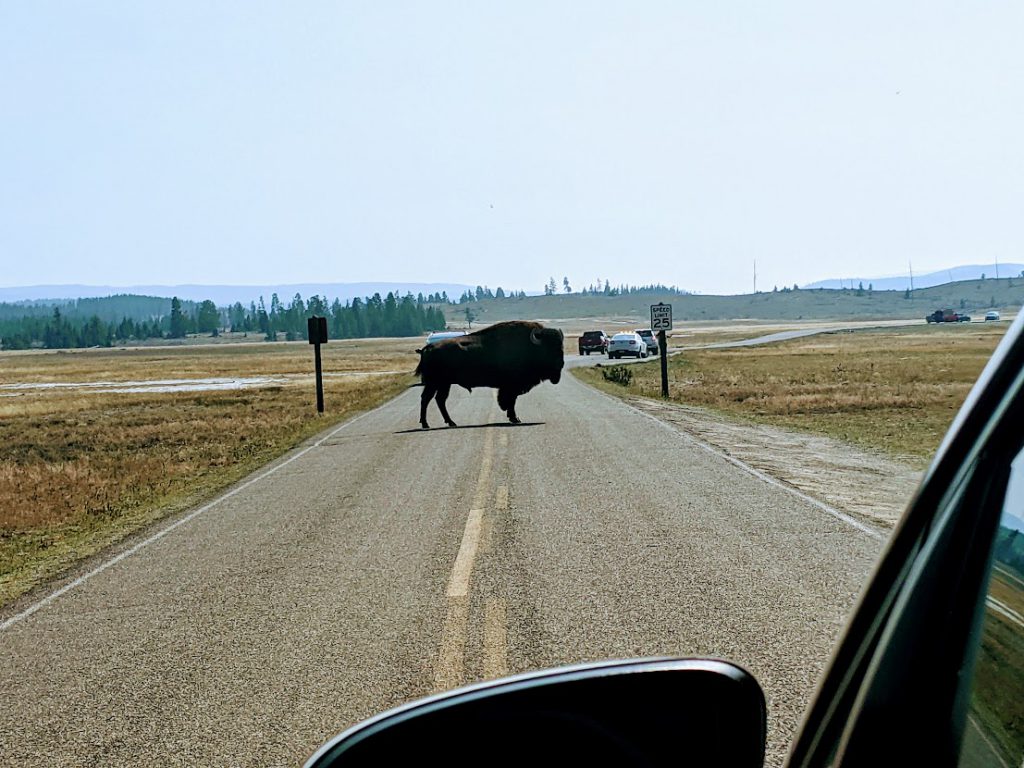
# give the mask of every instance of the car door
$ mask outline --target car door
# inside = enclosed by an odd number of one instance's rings
[[[859,765],[907,765],[1020,766],[1024,757],[1024,611],[1024,476],[1024,341],[1019,317],[993,356],[957,418],[875,572],[827,672],[787,764],[791,766]]]

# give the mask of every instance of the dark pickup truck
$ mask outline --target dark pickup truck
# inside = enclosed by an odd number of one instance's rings
[[[959,314],[951,309],[940,309],[926,316],[926,323],[932,323],[955,322],[971,322],[970,316],[963,314]]]
[[[609,338],[602,329],[597,331],[588,331],[583,333],[579,340],[579,354],[584,355],[588,355],[592,352],[597,352],[603,354],[607,354],[609,342]]]

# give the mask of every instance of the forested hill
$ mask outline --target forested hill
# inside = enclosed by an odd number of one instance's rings
[[[138,321],[159,319],[170,315],[172,297],[161,297],[125,294],[99,298],[89,298],[25,301],[10,303],[0,303],[0,321],[33,317],[51,317],[55,307],[59,309],[61,314],[68,319],[84,318],[88,319],[94,316],[107,323],[120,321],[125,318]],[[193,314],[198,302],[182,301],[181,305],[184,311]]]
[[[306,338],[308,318],[315,315],[328,317],[330,338],[353,338],[420,335],[428,331],[445,329],[445,318],[439,306],[448,299],[444,292],[427,296],[374,295],[363,300],[356,298],[343,304],[337,299],[330,303],[324,297],[312,296],[307,301],[297,294],[285,304],[273,293],[268,306],[262,297],[246,307],[240,301],[226,308],[218,308],[213,301],[185,302],[178,299],[126,295],[103,298],[9,304],[0,304],[0,349],[57,348],[104,346],[158,339],[181,339],[191,335],[218,336],[227,331],[244,334],[257,333],[268,341]]]

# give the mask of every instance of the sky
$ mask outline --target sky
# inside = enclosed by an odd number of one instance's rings
[[[760,289],[846,276],[920,273],[961,264],[1024,260],[1024,4],[1017,2],[551,2],[145,2],[0,1],[0,286],[63,283],[110,284],[233,284],[380,281],[454,282],[539,291],[551,276],[576,288],[596,282],[675,285],[701,293],[742,293]]]

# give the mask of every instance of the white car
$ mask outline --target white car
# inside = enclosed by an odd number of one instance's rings
[[[1000,313],[994,310],[986,313],[985,317],[985,321],[1000,321]]]
[[[443,332],[433,332],[429,334],[426,340],[426,345],[430,345],[438,341],[445,339],[458,337],[466,334],[460,331],[445,331]]]
[[[609,343],[608,352],[609,359],[615,359],[625,356],[633,356],[639,358],[643,358],[647,357],[647,345],[643,338],[638,334],[634,332],[623,332],[614,335]]]
[[[636,329],[635,332],[643,338],[647,346],[648,353],[657,356],[660,351],[658,338],[655,335],[652,329]]]

